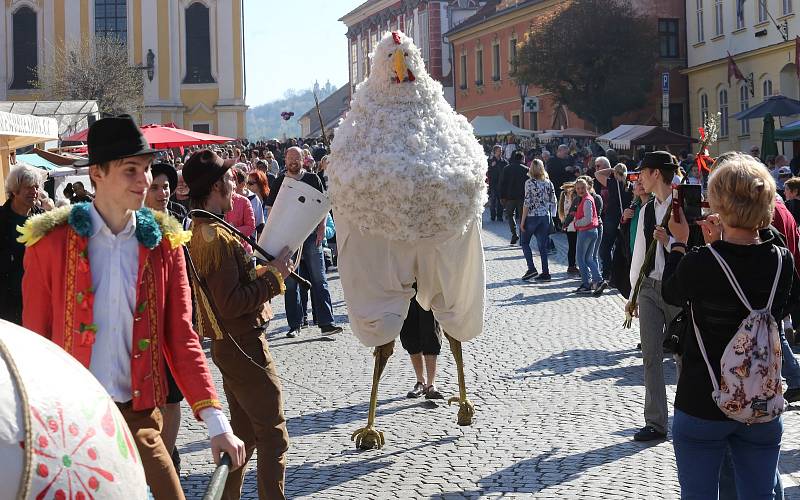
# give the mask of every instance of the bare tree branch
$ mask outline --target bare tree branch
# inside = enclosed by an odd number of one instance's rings
[[[115,37],[100,36],[93,38],[85,37],[78,43],[74,43],[69,46],[56,48],[53,64],[43,65],[38,69],[36,86],[50,99],[59,100],[96,100],[101,113],[116,115],[124,113],[135,115],[141,112],[143,106],[144,82],[142,70],[131,66],[128,59],[128,48],[126,44]]]

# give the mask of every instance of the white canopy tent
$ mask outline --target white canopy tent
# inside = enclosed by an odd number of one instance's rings
[[[50,117],[57,120],[59,136],[65,136],[90,127],[90,117],[99,118],[99,110],[97,102],[93,100],[82,100],[80,101],[0,101],[0,111],[16,114]]]
[[[12,150],[35,144],[58,139],[58,122],[53,118],[39,117],[31,115],[14,114],[0,111],[0,179],[4,187],[6,178],[10,171],[10,162],[9,155]],[[0,195],[0,201],[5,202],[5,188]]]
[[[474,118],[471,122],[476,136],[483,137],[501,135],[510,135],[530,137],[534,136],[535,132],[515,126],[509,122],[504,117],[497,115],[492,116],[479,116]]]

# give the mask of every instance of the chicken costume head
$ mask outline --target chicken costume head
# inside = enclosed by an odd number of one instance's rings
[[[400,334],[417,283],[416,299],[425,310],[432,310],[450,342],[459,374],[459,396],[450,400],[459,403],[459,425],[471,425],[474,408],[467,398],[460,342],[472,339],[482,332],[485,288],[485,274],[480,221],[486,199],[486,158],[469,122],[454,111],[444,98],[441,85],[427,74],[420,50],[401,32],[387,33],[372,52],[370,76],[355,89],[350,110],[336,131],[328,174],[337,232],[339,270],[353,332],[364,345],[375,348],[375,368],[367,426],[353,433],[357,446],[363,449],[381,447],[385,438],[374,427],[378,380],[393,350],[394,339]]]
[[[362,231],[392,240],[411,241],[445,233],[464,231],[468,224],[480,219],[486,199],[486,157],[466,118],[456,113],[444,98],[441,84],[428,75],[419,49],[402,32],[386,33],[371,55],[370,77],[358,86],[351,102],[351,108],[338,128],[332,146],[332,158],[329,170],[330,188],[336,216],[352,222]]]

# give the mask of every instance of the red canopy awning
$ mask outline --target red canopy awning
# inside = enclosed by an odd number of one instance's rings
[[[153,124],[141,126],[141,131],[152,148],[157,149],[164,149],[187,146],[213,144],[222,144],[236,140],[231,138],[176,128],[173,124],[163,125]],[[77,142],[86,142],[88,138],[88,128],[77,133],[67,137],[62,138],[62,141]]]
[[[88,138],[88,128],[71,135],[61,138],[62,142],[86,142]]]

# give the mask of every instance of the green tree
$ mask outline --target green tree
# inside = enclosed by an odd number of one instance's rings
[[[37,72],[37,80],[36,85],[48,98],[58,100],[96,100],[101,113],[115,115],[126,113],[136,116],[143,108],[144,80],[144,72],[129,63],[127,44],[115,37],[99,36],[93,39],[86,37],[79,42],[64,48],[57,48],[53,64],[41,66]]]
[[[611,129],[612,118],[645,105],[655,79],[654,70],[658,55],[657,20],[636,12],[629,0],[574,0],[559,12],[534,24],[528,39],[519,50],[513,76],[520,81],[527,82],[553,94],[558,104],[566,105],[571,111],[603,130]]]

